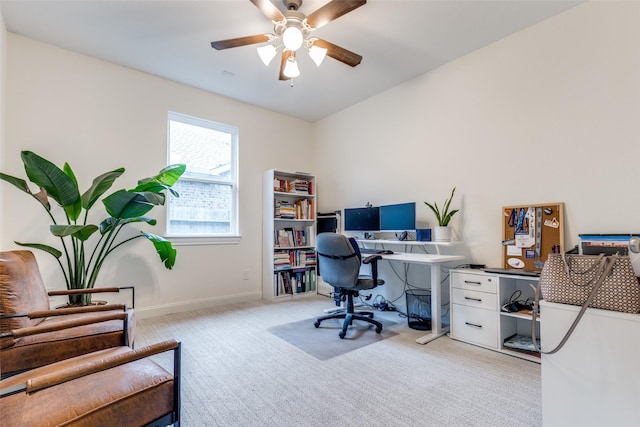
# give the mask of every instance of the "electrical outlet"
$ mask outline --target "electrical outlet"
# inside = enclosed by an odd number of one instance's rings
[[[243,272],[242,279],[245,280],[249,280],[249,270],[243,270]]]

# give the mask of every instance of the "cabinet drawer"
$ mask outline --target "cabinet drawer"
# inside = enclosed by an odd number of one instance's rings
[[[482,345],[493,348],[498,348],[498,316],[496,312],[474,307],[470,307],[457,304],[452,304],[452,312],[451,335],[454,338],[459,340]]]
[[[497,295],[489,293],[469,290],[466,289],[452,288],[452,303],[489,310],[496,311],[497,307]]]
[[[491,293],[495,294],[497,286],[497,278],[494,276],[474,273],[458,272],[456,271],[451,273],[451,286],[454,288],[466,289],[471,290]]]

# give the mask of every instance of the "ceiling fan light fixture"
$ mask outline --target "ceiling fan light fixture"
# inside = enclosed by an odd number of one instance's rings
[[[311,58],[318,67],[320,66],[327,54],[327,49],[313,45],[309,48],[308,53]]]
[[[276,55],[277,49],[275,46],[271,45],[266,45],[257,48],[257,51],[260,58],[265,65],[267,67]]]
[[[294,78],[299,76],[300,72],[295,58],[292,54],[287,60],[285,66],[283,70],[283,75],[289,78]]]
[[[301,30],[295,26],[288,26],[284,31],[282,35],[283,43],[286,48],[291,51],[296,51],[302,46],[304,39],[303,35]]]

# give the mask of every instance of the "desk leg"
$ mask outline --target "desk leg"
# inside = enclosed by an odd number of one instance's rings
[[[441,311],[441,279],[440,266],[436,264],[437,265],[430,265],[429,267],[431,271],[431,324],[432,330],[427,334],[415,340],[419,344],[425,344],[442,336],[448,332],[448,327],[444,328],[442,324]]]

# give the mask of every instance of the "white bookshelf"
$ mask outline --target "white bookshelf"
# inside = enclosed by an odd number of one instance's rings
[[[263,239],[263,299],[270,301],[283,301],[316,294],[317,284],[317,262],[315,250],[316,224],[317,213],[315,176],[301,172],[291,172],[273,169],[265,172],[264,176],[263,203],[264,232]],[[302,183],[298,187],[295,183]],[[285,285],[288,280],[289,286]]]

